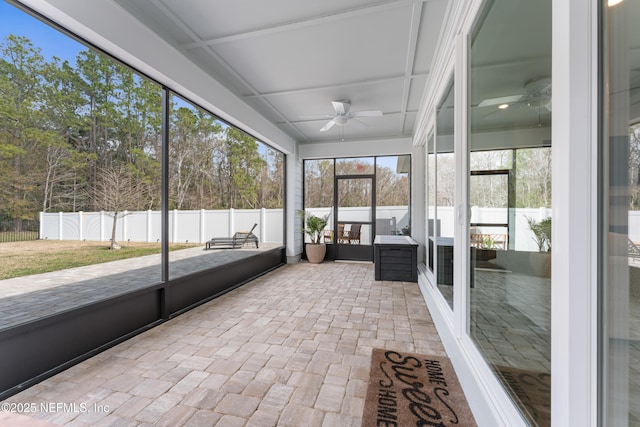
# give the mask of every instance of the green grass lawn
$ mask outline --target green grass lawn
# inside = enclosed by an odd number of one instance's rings
[[[122,244],[122,248],[118,250],[109,250],[108,243],[79,245],[75,248],[73,247],[56,250],[55,242],[40,241],[31,242],[30,247],[17,247],[11,251],[3,247],[9,243],[0,244],[0,280],[5,279],[61,270],[112,261],[138,257],[160,253],[160,248],[158,244]],[[173,244],[168,247],[172,251],[198,246],[193,244]],[[42,248],[37,248],[37,244],[41,244]]]

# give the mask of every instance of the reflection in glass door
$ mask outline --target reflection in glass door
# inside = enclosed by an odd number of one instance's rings
[[[509,239],[509,207],[511,207],[509,193],[509,170],[489,170],[487,171],[470,171],[469,188],[469,203],[471,207],[470,234],[470,245],[472,249],[472,260],[474,254],[480,257],[475,260],[481,262],[495,259],[495,250],[507,250]],[[491,258],[486,258],[487,254]]]
[[[637,19],[640,14],[640,0],[621,2],[609,2],[601,8],[604,13],[602,35],[604,71],[601,86],[604,90],[602,105],[604,116],[602,142],[600,183],[602,211],[601,248],[599,252],[603,271],[600,279],[602,288],[601,323],[602,368],[604,379],[600,385],[603,398],[602,425],[640,426],[640,315],[640,49],[640,28],[637,24]]]
[[[435,237],[429,237],[428,249],[429,253],[429,266],[434,272],[438,289],[451,309],[454,309],[454,279],[453,275],[454,267],[454,232],[455,216],[454,212],[456,157],[454,142],[454,112],[455,96],[454,83],[452,79],[437,110],[435,144],[434,150],[433,165],[429,161],[429,167],[433,166],[434,192],[434,223]]]
[[[551,265],[552,113],[552,34],[552,1],[495,0],[487,3],[488,7],[473,32],[469,54],[468,101],[467,175],[469,184],[467,200],[472,212],[469,223],[471,256],[468,296],[469,334],[476,347],[521,412],[526,423],[533,426],[550,426],[551,386]],[[520,30],[523,21],[537,30],[533,39]],[[513,67],[524,58],[528,58],[527,66]],[[522,97],[525,92],[532,96]]]
[[[336,217],[334,227],[334,242],[336,246],[336,259],[348,260],[373,261],[372,233],[373,229],[374,187],[373,176],[350,176],[348,177],[336,177],[335,193],[336,209]]]

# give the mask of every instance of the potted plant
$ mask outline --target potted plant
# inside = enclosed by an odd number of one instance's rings
[[[541,277],[550,277],[551,273],[551,220],[550,216],[539,221],[529,217],[526,218],[529,228],[534,235],[533,239],[538,247],[538,253],[532,253],[530,257],[530,264],[534,274]]]
[[[538,221],[530,217],[526,217],[527,223],[530,229],[534,235],[533,239],[538,247],[539,252],[551,252],[551,219],[552,218],[548,217],[542,220]]]
[[[307,259],[311,263],[319,263],[323,262],[326,252],[326,244],[321,241],[324,229],[328,222],[329,215],[319,217],[313,214],[306,214],[301,210],[301,214],[303,217],[305,222],[303,232],[308,235],[311,241],[305,245]]]

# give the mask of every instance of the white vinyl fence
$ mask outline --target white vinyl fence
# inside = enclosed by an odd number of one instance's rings
[[[180,242],[203,243],[213,237],[231,236],[237,231],[250,230],[253,224],[259,224],[254,231],[261,242],[270,242],[281,243],[283,239],[283,209],[263,209],[249,210],[229,209],[227,210],[210,210],[170,211],[169,220],[169,242]],[[113,219],[109,212],[84,212],[60,213],[40,213],[40,238],[56,240],[79,240],[110,241]],[[116,241],[154,242],[161,241],[161,216],[159,211],[132,211],[123,216],[118,215],[116,235]],[[526,216],[539,220],[551,216],[551,210],[544,208],[517,208],[515,216],[515,250],[526,251],[537,251],[537,247],[526,221]],[[506,223],[505,209],[471,207],[471,223]],[[409,217],[406,206],[378,207],[377,218],[395,218],[397,231],[409,223]],[[438,207],[439,236],[453,236],[454,224],[454,211],[452,207]],[[629,238],[635,242],[640,242],[640,211],[629,211]],[[362,221],[365,215],[369,214],[371,208],[342,208],[345,222],[351,221]],[[321,216],[333,213],[330,207],[307,208],[307,212]],[[477,232],[490,234],[505,233],[504,228],[478,227]],[[363,235],[363,241],[369,241],[369,236]],[[331,217],[327,229],[331,229],[332,221]],[[433,210],[428,214],[433,219]],[[363,228],[363,233],[368,233],[368,229]]]
[[[515,210],[515,250],[522,251],[538,251],[534,238],[534,234],[529,229],[526,218],[530,217],[538,221],[551,216],[551,209],[542,208],[519,208]],[[507,223],[506,208],[480,208],[474,205],[471,209],[471,223]],[[392,207],[377,207],[377,219],[384,218],[395,218],[397,233],[410,222],[407,206],[396,206]],[[439,236],[448,237],[453,237],[455,217],[453,207],[438,207],[438,214]],[[342,215],[341,222],[358,221],[366,221],[371,210],[368,206],[358,208],[341,208]],[[493,234],[507,234],[505,227],[488,227],[476,227],[476,233]],[[322,208],[308,208],[307,211],[319,216],[330,215],[328,230],[332,225],[331,208],[326,207]],[[368,228],[363,228],[362,238],[364,242],[369,241]],[[638,212],[636,229],[640,240],[640,212]],[[434,218],[434,210],[430,208],[429,218]]]
[[[258,224],[254,232],[261,242],[283,243],[283,209],[259,209],[251,210],[229,209],[225,210],[173,210],[169,212],[169,241],[173,243],[203,243],[214,237],[228,237],[239,231],[250,230],[254,224]],[[40,239],[73,240],[110,241],[113,223],[113,213],[102,211],[101,212],[47,213],[40,212]],[[161,238],[161,211],[126,211],[122,214],[118,214],[116,229],[116,241],[149,242],[159,242]]]

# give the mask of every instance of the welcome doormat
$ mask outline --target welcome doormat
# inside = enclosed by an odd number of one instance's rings
[[[526,418],[534,425],[542,427],[546,426],[550,426],[551,381],[551,375],[546,372],[538,372],[505,366],[493,365],[494,370],[502,381],[508,391],[521,409]]]
[[[370,374],[362,421],[362,427],[454,426],[477,426],[449,359],[444,357],[378,349],[373,349]]]

